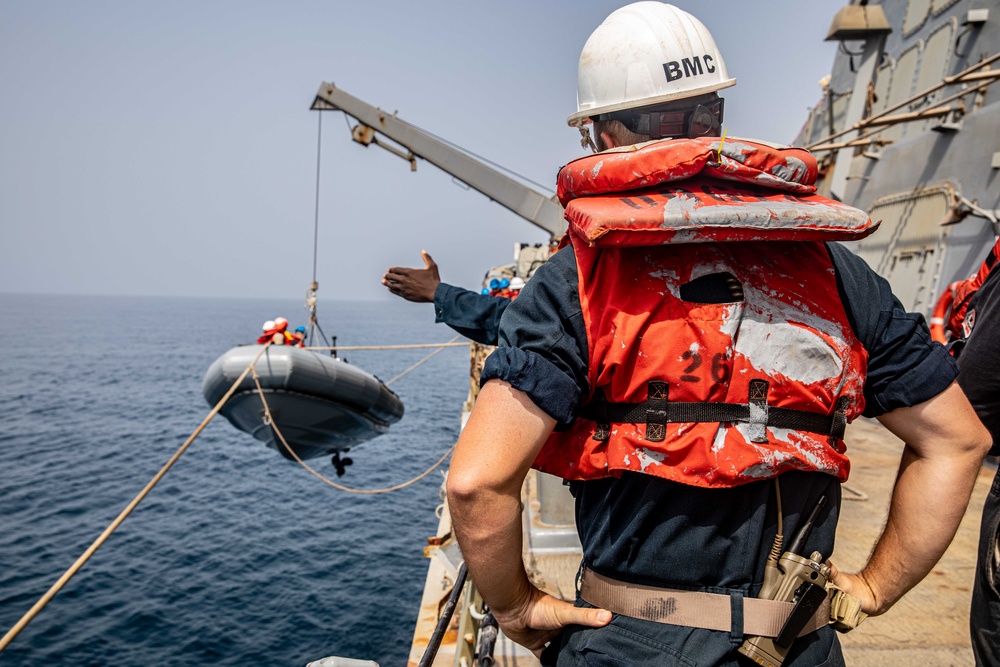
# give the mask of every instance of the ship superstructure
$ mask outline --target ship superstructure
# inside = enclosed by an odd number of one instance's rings
[[[830,76],[824,83],[823,97],[810,114],[795,143],[812,149],[822,164],[820,192],[868,211],[881,225],[879,231],[853,248],[879,273],[887,278],[906,309],[927,314],[949,282],[968,277],[978,266],[1000,230],[1000,86],[994,85],[1000,74],[1000,3],[981,0],[901,0],[872,4],[859,3],[844,8],[834,19],[827,39],[841,42]]]

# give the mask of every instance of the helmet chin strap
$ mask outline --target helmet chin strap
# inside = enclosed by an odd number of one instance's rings
[[[581,135],[581,139],[580,143],[583,148],[590,148],[593,153],[597,153],[599,151],[592,138],[589,126],[585,125],[579,125],[578,129]]]

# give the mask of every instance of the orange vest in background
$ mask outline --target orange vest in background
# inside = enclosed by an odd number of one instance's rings
[[[965,320],[969,303],[995,266],[1000,255],[1000,239],[998,239],[975,274],[968,279],[954,282],[947,287],[936,304],[929,322],[932,339],[945,344],[952,340],[967,337],[971,331],[971,325],[966,331]]]

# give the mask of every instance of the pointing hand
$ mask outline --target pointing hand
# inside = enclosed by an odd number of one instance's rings
[[[437,286],[441,282],[437,265],[427,251],[422,250],[421,255],[425,264],[425,268],[421,269],[401,267],[390,267],[384,275],[381,282],[386,286],[391,293],[413,302],[433,302]]]

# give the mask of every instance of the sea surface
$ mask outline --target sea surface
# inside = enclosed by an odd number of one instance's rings
[[[138,508],[0,656],[0,666],[299,666],[328,655],[377,660],[382,667],[405,666],[427,565],[421,550],[436,529],[441,474],[436,472],[408,488],[384,495],[362,496],[334,490],[217,416]],[[201,394],[202,376],[213,360],[234,345],[254,340],[264,320],[285,315],[293,326],[305,323],[306,313],[297,301],[0,295],[0,313],[10,336],[0,369],[0,636],[13,626],[89,546],[175,452],[211,410]],[[353,465],[339,482],[358,488],[383,488],[409,479],[432,465],[457,440],[461,407],[468,391],[468,354],[464,347],[445,350],[391,386],[404,400],[406,414],[389,432],[352,450]],[[434,323],[430,305],[388,302],[320,302],[320,325],[342,345],[386,345],[446,342],[452,330]],[[431,350],[343,352],[347,360],[387,381],[427,355]],[[314,459],[310,463],[336,480],[328,460]]]

